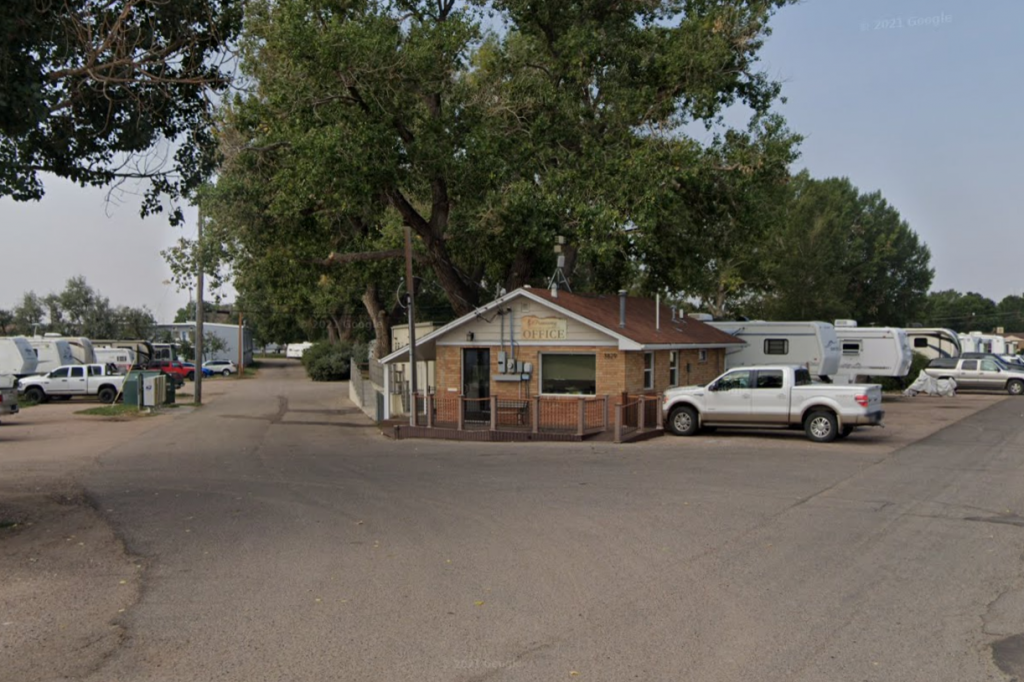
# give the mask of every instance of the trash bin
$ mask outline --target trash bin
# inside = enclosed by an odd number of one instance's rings
[[[174,381],[168,380],[166,384],[165,404],[175,404],[176,400],[176,385]]]

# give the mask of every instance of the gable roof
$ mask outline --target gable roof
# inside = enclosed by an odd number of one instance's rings
[[[615,295],[582,295],[559,291],[556,297],[547,289],[520,288],[508,293],[489,303],[431,332],[417,341],[417,355],[433,352],[438,338],[510,301],[519,298],[527,298],[618,340],[620,350],[652,350],[684,348],[722,348],[744,346],[746,342],[692,317],[678,318],[673,322],[669,306],[661,305],[660,328],[655,318],[655,300],[636,297],[626,297],[626,327],[619,327],[619,297]],[[404,347],[379,360],[384,364],[408,358],[408,348]]]

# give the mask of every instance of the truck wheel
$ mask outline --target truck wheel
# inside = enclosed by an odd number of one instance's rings
[[[117,396],[117,392],[114,388],[107,386],[100,388],[98,395],[98,399],[104,403],[114,403]]]
[[[1007,392],[1011,395],[1020,395],[1024,394],[1024,381],[1015,379],[1009,381],[1006,386]]]
[[[851,425],[844,425],[839,431],[837,437],[839,439],[845,439],[854,431],[856,427]]]
[[[193,372],[189,372],[186,377],[188,380],[193,381],[195,380],[195,373]]]
[[[679,406],[671,411],[669,419],[669,429],[674,435],[681,436],[693,436],[697,431],[699,424],[697,412],[691,406]]]
[[[811,441],[825,443],[834,441],[838,436],[838,426],[836,417],[833,413],[826,411],[814,411],[809,414],[805,421],[805,433]]]
[[[46,402],[47,398],[45,391],[37,386],[31,386],[25,392],[25,396],[27,401],[35,403],[42,403]]]

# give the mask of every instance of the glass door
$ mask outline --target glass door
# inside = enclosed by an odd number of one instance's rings
[[[462,392],[465,399],[465,422],[490,422],[490,348],[465,348],[463,352],[463,383]]]

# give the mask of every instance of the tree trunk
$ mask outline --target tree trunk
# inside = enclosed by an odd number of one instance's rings
[[[376,337],[374,343],[374,358],[379,360],[391,353],[391,322],[387,311],[381,302],[376,284],[367,284],[366,290],[361,298],[373,325]]]

